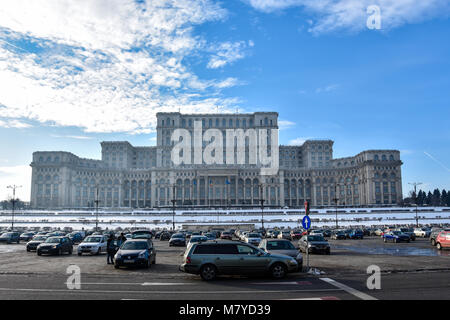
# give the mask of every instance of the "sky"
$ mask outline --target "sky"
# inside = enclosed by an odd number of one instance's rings
[[[421,182],[423,190],[450,189],[450,0],[152,0],[1,0],[0,5],[0,201],[11,196],[10,184],[21,185],[16,195],[27,202],[30,196],[31,170],[30,165],[33,151],[69,151],[81,157],[99,159],[101,155],[100,141],[125,140],[137,146],[155,145],[155,113],[164,111],[199,112],[235,112],[278,111],[280,122],[280,145],[302,144],[306,139],[334,139],[334,158],[352,156],[364,150],[377,149],[396,149],[401,151],[404,196],[410,191],[412,182]],[[373,20],[375,11],[367,9],[374,4],[379,10],[379,20]],[[368,22],[381,22],[376,29]]]

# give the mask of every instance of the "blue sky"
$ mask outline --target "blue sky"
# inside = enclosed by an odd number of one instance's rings
[[[335,157],[351,156],[368,149],[397,149],[402,151],[404,195],[410,190],[409,182],[422,182],[425,190],[440,188],[450,189],[450,86],[449,1],[370,0],[236,0],[232,1],[194,0],[125,1],[121,0],[48,0],[40,3],[30,0],[2,0],[0,9],[0,200],[10,195],[5,185],[15,183],[23,186],[18,194],[23,199],[29,199],[31,153],[38,150],[64,150],[89,158],[100,158],[100,140],[127,140],[136,145],[154,145],[155,113],[159,111],[206,112],[231,112],[278,111],[281,119],[280,144],[302,143],[305,139],[333,139]],[[381,30],[369,30],[366,25],[368,5],[377,4],[381,10]]]

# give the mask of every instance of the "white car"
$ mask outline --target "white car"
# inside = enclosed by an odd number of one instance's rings
[[[245,237],[245,242],[256,246],[260,246],[259,245],[262,240],[261,235],[258,233],[247,233]]]
[[[106,254],[107,248],[107,240],[106,236],[98,235],[91,235],[93,236],[89,236],[82,241],[78,246],[77,251],[79,256],[80,256],[84,253],[96,254],[97,255],[103,252],[105,252]]]
[[[414,231],[415,236],[418,237],[429,237],[431,233],[432,232],[428,229],[424,228],[415,228]]]
[[[277,238],[280,239],[292,240],[291,234],[290,231],[282,231],[278,234]]]

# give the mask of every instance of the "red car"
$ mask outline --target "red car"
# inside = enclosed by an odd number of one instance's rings
[[[221,239],[232,240],[232,236],[230,232],[222,232],[220,238]]]
[[[449,248],[450,246],[450,232],[448,231],[443,231],[441,232],[440,232],[436,239],[436,245],[437,249],[441,250],[443,248]]]
[[[297,240],[301,238],[304,235],[302,231],[300,230],[292,230],[291,233],[291,237],[293,240]]]

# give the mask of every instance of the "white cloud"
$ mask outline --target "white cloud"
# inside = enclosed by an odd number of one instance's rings
[[[194,26],[210,21],[223,20],[228,12],[211,0],[152,0],[138,3],[132,0],[49,0],[45,1],[23,0],[3,0],[0,4],[0,55],[0,114],[3,118],[18,119],[29,119],[50,125],[80,127],[86,132],[114,132],[147,133],[154,131],[156,112],[177,110],[181,108],[184,112],[208,112],[218,107],[224,110],[234,110],[237,99],[222,97],[221,90],[241,83],[235,78],[200,80],[187,66],[186,57],[200,54],[217,57],[213,65],[224,66],[244,57],[245,42],[217,44],[214,49],[201,37],[194,35]]]
[[[310,140],[314,138],[308,137],[298,137],[298,138],[290,140],[288,144],[288,145],[293,146],[300,146],[304,144],[307,140]]]
[[[335,90],[340,86],[337,84],[333,84],[323,87],[318,88],[314,91],[317,93],[330,92]]]
[[[213,48],[214,51],[216,51],[215,53],[211,58],[208,64],[208,68],[213,69],[221,68],[228,64],[230,64],[245,57],[246,55],[246,48],[254,46],[254,42],[250,41],[247,43],[243,41],[238,42],[228,42],[222,43],[218,46]]]
[[[64,138],[80,140],[92,140],[93,138],[88,136],[84,136],[68,135],[51,135],[52,137],[57,138]]]
[[[23,129],[32,127],[33,126],[29,124],[18,120],[16,119],[11,119],[1,120],[0,118],[0,127],[7,128],[12,128]]]
[[[285,130],[290,128],[296,125],[296,123],[291,121],[285,120],[280,120],[278,121],[279,129],[280,130]]]
[[[31,192],[31,167],[27,165],[21,165],[19,166],[8,166],[0,167],[0,201],[12,198],[12,189],[8,189],[7,186],[12,185],[17,185],[22,187],[20,188],[16,189],[16,197],[24,201],[29,201]]]
[[[313,17],[312,24],[309,20],[305,21],[310,25],[309,31],[315,34],[318,34],[341,30],[356,31],[361,31],[367,28],[366,22],[369,15],[366,11],[368,6],[373,5],[378,5],[381,10],[381,22],[382,29],[387,30],[407,24],[418,23],[434,17],[443,16],[448,16],[450,11],[450,2],[447,0],[426,0],[422,1],[414,0],[243,0],[256,9],[267,13],[279,11],[293,7],[299,7]]]

